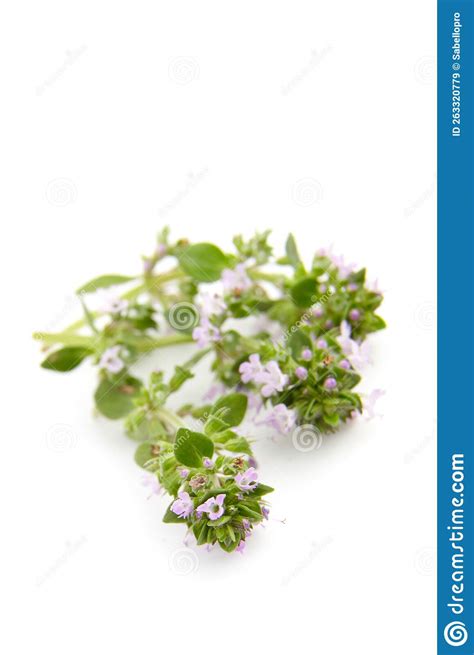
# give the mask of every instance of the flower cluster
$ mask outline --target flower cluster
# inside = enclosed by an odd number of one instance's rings
[[[208,412],[207,419],[199,424],[200,433],[183,426],[169,433],[173,436],[172,443],[166,439],[148,440],[137,447],[136,462],[155,476],[164,489],[174,498],[164,516],[164,523],[184,523],[195,537],[198,545],[206,544],[210,547],[217,544],[227,552],[241,552],[254,527],[268,518],[269,508],[262,498],[273,490],[260,482],[248,440],[231,430],[243,420],[247,406],[247,398],[244,394],[234,393],[220,399]],[[158,410],[158,414],[163,420],[164,434],[166,438],[166,424],[171,419],[180,423],[180,418]]]
[[[364,367],[371,361],[367,335],[384,328],[384,321],[376,312],[384,298],[376,284],[366,283],[366,272],[326,249],[317,251],[309,266],[301,259],[294,237],[289,235],[283,256],[275,258],[268,242],[269,232],[258,233],[248,240],[236,235],[232,254],[210,243],[190,243],[185,238],[173,242],[166,227],[159,235],[152,254],[143,258],[143,271],[136,276],[109,274],[95,278],[77,290],[84,317],[60,333],[36,333],[46,354],[42,367],[59,372],[71,371],[88,359],[97,367],[99,381],[93,397],[98,412],[110,419],[124,419],[126,435],[139,443],[135,461],[152,475],[150,487],[163,489],[172,499],[163,521],[185,524],[199,544],[218,545],[226,551],[242,551],[255,526],[268,517],[268,506],[262,497],[273,490],[260,482],[249,440],[233,429],[242,422],[250,402],[257,413],[256,424],[288,435],[301,424],[312,424],[319,432],[330,433],[359,414],[374,417],[373,404],[381,392],[365,397],[356,391]],[[193,367],[205,357],[209,362],[219,396],[214,404],[201,407],[188,404],[172,413],[168,399],[194,375]],[[167,379],[163,371],[154,372],[147,383],[135,375],[133,365],[161,347],[195,344],[196,353]]]

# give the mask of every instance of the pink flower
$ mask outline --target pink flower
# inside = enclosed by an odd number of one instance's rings
[[[119,345],[108,348],[102,355],[99,364],[100,369],[105,369],[111,373],[115,374],[121,371],[124,367],[124,363],[119,356],[120,351],[120,347]]]
[[[343,320],[340,325],[340,336],[336,339],[344,353],[347,355],[352,353],[351,327],[347,321]]]
[[[337,340],[341,348],[349,361],[354,368],[359,370],[371,361],[370,354],[370,346],[367,340],[360,344],[358,343],[350,337],[351,333],[351,327],[347,321],[341,321],[340,330],[341,333]]]
[[[200,325],[194,328],[192,335],[194,340],[195,340],[200,348],[207,347],[212,342],[217,342],[220,338],[220,334],[219,330],[215,326],[211,324],[208,318],[204,316],[202,317]]]
[[[239,370],[241,374],[241,379],[243,383],[248,384],[246,383],[257,381],[257,377],[263,373],[264,368],[261,362],[258,354],[251,354],[248,362],[244,362],[240,365]]]
[[[266,399],[276,393],[283,391],[283,388],[289,383],[289,377],[280,370],[277,362],[272,360],[266,364],[263,373],[258,375],[256,381],[262,383],[261,393]]]
[[[193,502],[187,492],[182,491],[178,493],[178,499],[175,500],[171,506],[171,511],[178,515],[180,519],[189,517],[193,510]]]
[[[204,402],[205,401],[212,401],[216,396],[225,394],[227,388],[223,384],[219,383],[219,384],[212,385],[203,397]]]
[[[332,390],[336,389],[337,385],[337,380],[333,377],[328,377],[324,382],[323,387],[328,390]]]
[[[311,350],[312,349],[306,348],[304,349],[303,349],[300,356],[304,361],[310,361],[312,358],[313,354]]]
[[[354,308],[350,310],[349,315],[350,320],[355,322],[359,320],[361,316],[361,313],[359,309],[355,308]]]
[[[263,422],[264,423],[269,425],[281,433],[285,434],[290,432],[296,423],[296,419],[297,417],[295,411],[287,408],[285,404],[281,403],[274,406]]]
[[[370,394],[364,395],[363,410],[364,415],[368,421],[376,417],[382,417],[382,415],[375,412],[375,405],[380,398],[385,395],[385,391],[380,389],[374,389]]]
[[[101,306],[100,308],[102,312],[112,314],[120,314],[125,311],[128,307],[128,301],[112,294],[110,291],[103,291],[103,289],[101,293],[102,299]]]
[[[382,290],[380,289],[378,279],[374,280],[376,281],[371,282],[367,282],[366,285],[367,289],[373,292],[374,293],[381,294]]]
[[[143,486],[148,487],[150,494],[147,498],[150,498],[154,495],[158,495],[161,490],[161,486],[155,474],[148,473],[143,476],[142,481]]]
[[[226,308],[226,304],[220,296],[215,294],[204,293],[198,297],[198,302],[201,313],[201,315],[207,317],[221,314]]]
[[[257,486],[258,482],[258,474],[254,467],[250,467],[244,472],[239,472],[234,478],[237,485],[240,489],[244,491],[248,491],[252,490]]]
[[[219,518],[223,515],[225,510],[224,505],[225,494],[219,494],[215,497],[211,497],[204,503],[197,507],[197,511],[203,513],[207,513],[210,519],[215,520]]]
[[[242,554],[245,548],[246,544],[245,540],[241,539],[241,540],[239,543],[239,544],[235,550],[235,552],[238,552]]]
[[[263,405],[262,399],[260,395],[256,393],[252,393],[245,390],[244,389],[244,393],[246,393],[248,400],[248,406],[249,410],[254,410],[256,415],[259,413]]]
[[[300,380],[306,380],[308,376],[308,372],[306,368],[300,366],[295,369],[295,373],[296,377]]]
[[[333,255],[331,258],[333,264],[337,267],[340,278],[344,279],[348,277],[350,273],[354,271],[356,266],[354,263],[346,264],[343,256]]]
[[[319,318],[323,316],[324,312],[323,308],[319,305],[313,307],[312,312],[313,316],[317,318]]]
[[[244,264],[241,263],[236,266],[234,270],[228,269],[224,269],[221,276],[221,278],[225,291],[241,293],[251,287],[252,283],[246,272]]]
[[[333,247],[332,243],[329,247],[323,247],[319,249],[315,252],[318,257],[329,257],[329,259],[332,255]]]

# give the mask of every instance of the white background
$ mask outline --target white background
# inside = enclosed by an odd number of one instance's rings
[[[58,654],[160,652],[173,648],[192,653],[286,650],[340,655],[356,651],[371,654],[434,653],[435,387],[435,158],[434,7],[432,3],[324,2],[70,2],[13,2],[2,22],[0,43],[3,71],[2,171],[3,191],[3,384],[1,481],[3,502],[2,587],[5,603],[2,652]],[[65,377],[41,370],[39,348],[30,338],[32,330],[57,330],[80,315],[72,290],[98,273],[138,273],[141,254],[152,252],[155,233],[167,222],[176,236],[215,241],[227,249],[233,234],[272,227],[277,248],[291,228],[308,259],[316,248],[332,243],[352,261],[365,265],[387,294],[381,311],[390,328],[373,338],[375,365],[368,371],[364,389],[384,388],[380,419],[359,422],[323,442],[321,449],[301,454],[283,439],[257,444],[263,480],[277,488],[271,500],[273,520],[253,537],[244,556],[199,550],[190,574],[178,575],[173,559],[182,547],[182,529],[160,523],[166,500],[148,497],[132,458],[134,445],[123,436],[120,425],[92,416],[92,392],[96,374],[87,365]],[[69,426],[68,447],[51,447],[51,434],[59,423]],[[180,350],[156,355],[151,366],[167,365],[186,356]],[[200,378],[193,387],[198,398],[208,378]]]

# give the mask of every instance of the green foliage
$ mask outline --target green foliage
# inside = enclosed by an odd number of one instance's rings
[[[67,372],[72,370],[78,366],[89,356],[94,353],[91,349],[83,347],[75,347],[71,346],[62,348],[51,353],[48,356],[41,364],[42,368],[59,372]]]
[[[180,463],[190,467],[197,468],[201,466],[204,457],[212,458],[214,451],[214,444],[212,440],[203,434],[189,430],[186,428],[181,428],[177,431],[176,440],[174,447],[174,453],[176,458]]]
[[[268,242],[269,230],[245,239],[239,235],[234,238],[235,253],[225,253],[212,243],[191,244],[186,238],[171,242],[168,227],[161,230],[153,254],[143,258],[144,272],[138,276],[103,275],[78,288],[84,317],[59,334],[35,333],[49,350],[41,367],[62,372],[72,370],[88,357],[99,366],[99,382],[94,397],[98,412],[110,419],[123,418],[126,434],[138,443],[134,461],[155,477],[172,499],[163,519],[165,523],[183,523],[194,535],[198,544],[217,545],[229,554],[242,547],[254,528],[266,518],[266,495],[274,490],[261,482],[253,468],[252,440],[235,432],[246,416],[249,393],[258,394],[267,411],[280,404],[298,426],[310,424],[316,433],[332,433],[364,409],[357,388],[361,378],[358,368],[361,358],[354,355],[368,335],[385,327],[385,322],[377,313],[384,296],[366,284],[366,270],[347,267],[339,257],[317,254],[308,268],[303,263],[293,234],[288,235],[283,256],[276,259]],[[194,377],[196,364],[211,353],[211,375],[230,390],[213,403],[198,407],[186,401],[177,413],[169,410],[170,397]],[[199,346],[185,363],[179,360],[169,378],[162,373],[158,356],[147,384],[131,374],[134,365],[158,348],[193,342],[194,330],[199,327]],[[131,283],[120,298],[115,312],[90,311],[85,302],[86,295],[100,289]],[[219,281],[225,268],[234,270],[236,285],[224,285],[213,307],[212,297],[206,297],[210,308],[205,306],[206,283]],[[244,394],[240,366],[253,355],[259,355],[258,376],[252,375]],[[352,339],[353,352],[341,349],[341,326]],[[174,313],[180,305],[189,308],[187,324],[180,324]],[[262,372],[281,382],[268,392]],[[169,269],[155,273],[156,265],[164,258],[171,263]],[[111,347],[110,359],[99,357]]]
[[[134,406],[134,399],[138,394],[142,385],[141,381],[129,375],[120,375],[116,378],[107,378],[102,379],[98,386],[94,395],[96,406],[99,412],[106,417],[110,419],[116,419],[123,418],[133,410]]]
[[[291,287],[290,292],[291,298],[298,307],[306,308],[312,305],[317,300],[316,291],[316,280],[312,277],[305,277],[297,282]]]
[[[206,434],[211,435],[215,433],[224,431],[231,427],[235,427],[241,423],[246,413],[248,400],[246,395],[241,393],[233,393],[219,399],[212,407],[204,429]]]
[[[217,246],[207,243],[200,243],[189,246],[182,251],[179,256],[179,262],[184,271],[194,279],[199,282],[212,282],[219,279],[223,270],[229,266],[229,259]]]
[[[238,235],[233,238],[233,242],[242,260],[253,259],[257,265],[261,265],[267,263],[272,254],[272,249],[268,242],[268,238],[270,234],[270,230],[267,230],[262,233],[256,233],[253,237],[246,241],[241,235]]]
[[[100,289],[106,288],[117,285],[120,285],[135,279],[136,277],[112,274],[96,277],[77,289],[76,293],[79,294],[88,293],[92,293]]]

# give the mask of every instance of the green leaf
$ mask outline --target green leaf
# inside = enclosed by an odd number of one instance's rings
[[[175,367],[175,371],[169,382],[169,388],[171,393],[175,392],[188,380],[194,377],[194,374],[190,371],[178,365]]]
[[[340,397],[346,400],[359,410],[361,413],[362,411],[362,402],[360,397],[358,394],[349,392],[347,391],[341,391],[340,393]]]
[[[226,430],[213,436],[215,442],[220,444],[226,450],[231,452],[249,454],[247,455],[252,455],[252,451],[249,443],[247,439],[230,430]]]
[[[206,543],[207,541],[208,533],[209,529],[205,522],[197,535],[197,545],[202,545]]]
[[[282,299],[274,302],[272,307],[268,310],[268,317],[273,320],[278,321],[286,327],[295,323],[298,319],[300,315],[300,311],[295,306],[293,301],[286,299]]]
[[[211,282],[219,279],[223,270],[229,266],[229,259],[217,246],[207,243],[199,243],[190,246],[180,253],[178,257],[183,270],[195,280],[199,282]]]
[[[272,487],[265,485],[261,483],[258,483],[257,487],[253,490],[248,493],[248,496],[252,498],[259,498],[269,493],[271,493],[275,490]]]
[[[316,280],[312,277],[306,277],[295,284],[290,290],[290,294],[295,304],[299,307],[305,308],[310,306],[317,300],[316,291]]]
[[[126,417],[125,426],[126,432],[128,437],[135,441],[149,441],[162,438],[166,436],[166,432],[165,427],[160,419],[153,415],[149,416],[149,411],[144,407],[138,407]]]
[[[356,272],[352,273],[347,277],[353,282],[354,282],[362,284],[365,282],[366,274],[366,269],[364,268]]]
[[[367,321],[370,331],[375,331],[383,329],[387,326],[384,320],[379,316],[375,314],[373,314]]]
[[[289,262],[295,269],[303,265],[297,248],[296,242],[293,235],[289,233],[285,246],[286,254]]]
[[[213,406],[211,410],[211,414],[206,422],[205,429],[206,434],[212,434],[226,430],[231,427],[239,425],[242,421],[246,413],[248,400],[246,395],[241,393],[233,393],[219,399]]]
[[[85,293],[92,293],[101,288],[106,288],[115,285],[119,285],[132,280],[135,279],[134,277],[115,274],[111,274],[109,275],[105,275],[95,278],[84,285],[77,289],[76,294]]]
[[[155,470],[159,465],[158,458],[167,451],[159,444],[150,442],[145,442],[138,446],[135,452],[134,459],[137,465],[146,470],[151,471]]]
[[[142,385],[139,379],[129,376],[115,380],[111,380],[106,378],[101,381],[94,395],[96,406],[99,412],[110,419],[118,419],[125,416],[134,409],[134,404],[133,400],[137,395]]]
[[[250,518],[256,521],[260,521],[262,519],[262,515],[261,512],[258,512],[251,509],[245,505],[240,504],[238,510],[239,508],[239,514],[245,517]]]
[[[292,355],[295,359],[299,359],[303,350],[306,349],[313,350],[313,344],[311,338],[306,333],[299,329],[295,330],[297,331],[291,333],[291,335],[288,340],[288,344],[290,351]]]
[[[180,428],[177,432],[174,448],[175,457],[180,463],[193,468],[198,468],[202,466],[202,461],[203,457],[212,457],[214,452],[214,445],[211,439],[203,434],[189,430],[186,428]]]
[[[231,541],[235,541],[236,539],[235,533],[230,523],[229,523],[227,524],[226,525],[226,529],[231,540]]]
[[[327,414],[323,414],[323,421],[328,425],[332,427],[337,427],[339,423],[339,417],[336,413],[331,415]]]
[[[218,543],[221,548],[226,552],[230,553],[234,551],[238,546],[239,544],[239,540],[231,541],[232,540],[225,541],[220,539]]]
[[[160,481],[168,493],[173,496],[176,495],[182,483],[182,479],[179,474],[178,469],[178,462],[172,453],[168,453],[161,459],[161,466]]]
[[[72,370],[81,364],[84,359],[93,353],[93,351],[87,348],[70,346],[72,347],[65,347],[52,353],[42,362],[41,366],[46,369],[61,372],[66,372]]]
[[[225,515],[215,520],[211,520],[207,521],[207,525],[210,527],[218,527],[223,525],[230,521],[232,517],[228,515]]]

